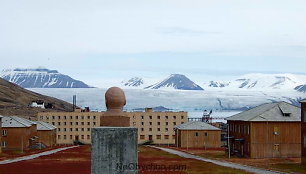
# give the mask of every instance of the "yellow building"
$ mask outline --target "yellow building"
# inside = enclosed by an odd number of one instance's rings
[[[143,112],[126,112],[126,114],[130,119],[130,126],[138,128],[138,140],[140,144],[147,141],[152,141],[156,144],[175,144],[175,136],[174,127],[184,123],[188,120],[187,116],[187,112],[153,112],[153,109],[148,108]],[[74,141],[79,141],[85,144],[91,144],[91,128],[99,126],[100,122],[100,118],[103,114],[103,112],[82,112],[79,108],[74,112],[44,112],[38,113],[38,121],[41,121],[49,123],[57,127],[57,144],[73,144]]]

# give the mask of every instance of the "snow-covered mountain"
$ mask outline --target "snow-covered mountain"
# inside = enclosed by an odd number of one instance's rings
[[[215,88],[232,89],[230,90],[241,89],[264,90],[271,90],[275,89],[286,90],[292,90],[301,85],[306,84],[306,76],[304,75],[290,74],[261,74],[257,73],[259,74],[247,74],[230,81],[227,83],[214,81],[209,83],[208,87]]]
[[[196,84],[185,76],[186,75],[177,74],[173,74],[169,76],[169,77],[162,81],[153,85],[151,85],[144,88],[147,89],[171,89],[188,90],[204,90],[203,88]]]
[[[138,77],[134,77],[132,78],[127,81],[122,81],[122,83],[124,86],[133,87],[139,87],[143,85],[144,84],[144,80],[142,78]]]
[[[72,78],[67,75],[62,74],[55,70],[51,70],[43,68],[31,69],[22,69],[16,68],[18,69],[9,69],[3,70],[0,76],[1,77],[6,80],[10,82],[14,83],[24,88],[90,88],[90,86],[89,86],[83,82]]]

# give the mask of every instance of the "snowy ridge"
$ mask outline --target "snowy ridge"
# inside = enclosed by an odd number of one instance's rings
[[[44,68],[32,69],[22,69],[19,68],[15,69],[11,69],[3,70],[0,76],[1,77],[6,80],[10,82],[14,83],[24,88],[89,88],[89,86],[82,82],[74,79],[66,75],[62,74],[55,70],[49,70]]]
[[[147,87],[144,88],[147,89],[164,89],[162,90],[171,89],[188,90],[203,90],[203,88],[196,84],[185,76],[180,74],[173,74],[169,76],[169,77],[162,81],[153,85],[151,85]]]

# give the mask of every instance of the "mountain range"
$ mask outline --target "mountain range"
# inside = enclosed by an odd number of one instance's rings
[[[9,69],[3,70],[0,76],[1,77],[6,80],[13,83],[18,85],[24,88],[90,88],[90,86],[81,81],[77,80],[74,79],[67,75],[62,74],[55,70],[50,70],[45,68],[29,69],[23,69],[17,68],[15,69]]]

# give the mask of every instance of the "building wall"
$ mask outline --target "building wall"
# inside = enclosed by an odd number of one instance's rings
[[[250,150],[251,152],[250,143],[250,130],[251,132],[250,122],[238,121],[228,121],[229,127],[229,137],[233,137],[234,138],[230,139],[231,150],[232,154],[236,149],[236,153],[238,149],[239,156],[240,155],[246,157],[250,157]],[[243,140],[241,139],[245,140],[243,142],[238,140]]]
[[[306,103],[304,102],[302,102],[301,105],[301,149],[302,163],[305,164],[306,164],[306,117],[305,119],[306,115]]]
[[[176,130],[177,134],[177,137],[178,147],[187,148],[206,148],[204,147],[211,148],[217,148],[221,147],[221,130]]]
[[[37,134],[39,138],[39,142],[42,143],[47,146],[51,147],[56,145],[56,129],[52,130],[39,130],[38,129]]]
[[[0,117],[0,154],[2,151],[2,117]]]
[[[100,117],[104,113],[98,112],[41,112],[43,113],[38,113],[38,121],[42,121],[53,125],[57,127],[57,131],[56,140],[57,144],[73,144],[75,140],[79,140],[81,142],[86,144],[90,144],[91,142],[91,129],[94,127],[98,127],[100,123]]]
[[[26,150],[36,141],[31,141],[30,139],[35,137],[36,135],[37,137],[36,125],[32,125],[31,127],[13,128],[3,128],[3,130],[6,130],[7,134],[5,134],[7,135],[2,137],[2,141],[5,141],[6,143],[6,147],[3,147],[2,150]]]
[[[146,112],[128,112],[124,113],[130,118],[130,126],[138,128],[138,142],[141,143],[151,140],[156,144],[175,144],[174,126],[187,122],[187,112],[152,112],[152,110],[146,110]],[[38,114],[38,120],[43,121],[58,127],[57,132],[57,144],[71,144],[77,139],[82,142],[86,144],[91,144],[91,128],[99,126],[100,122],[100,116],[104,116],[102,112],[42,112]]]
[[[130,118],[130,125],[134,127],[138,128],[138,142],[141,143],[151,140],[152,140],[154,144],[175,144],[175,134],[174,130],[175,126],[182,124],[187,122],[188,119],[187,112],[151,112],[150,110],[146,112],[127,112],[127,114]]]
[[[297,157],[301,157],[301,129],[300,122],[251,122],[251,158],[264,158]]]

